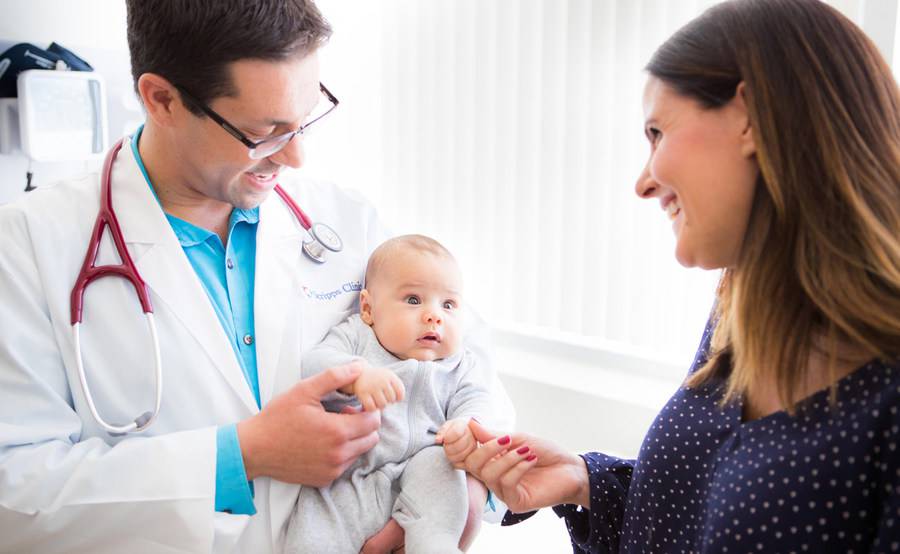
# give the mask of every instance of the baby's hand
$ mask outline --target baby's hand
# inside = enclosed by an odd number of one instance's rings
[[[386,368],[368,368],[362,372],[352,385],[352,394],[356,395],[362,405],[364,410],[368,412],[383,409],[389,404],[402,401],[405,395],[405,388],[400,378],[393,372]]]
[[[438,431],[435,438],[436,444],[442,444],[446,455],[448,459],[456,469],[465,469],[464,462],[467,456],[476,449],[477,445],[476,439],[469,428],[468,423],[470,418],[456,418],[445,422]]]

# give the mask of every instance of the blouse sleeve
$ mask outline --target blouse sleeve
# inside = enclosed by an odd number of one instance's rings
[[[635,461],[622,459],[599,453],[582,454],[589,472],[591,510],[587,510],[575,505],[558,505],[553,508],[557,515],[565,519],[575,554],[587,553],[594,554],[617,552],[621,533],[626,501]],[[516,514],[507,512],[503,520],[502,525],[510,525],[518,523],[532,516],[535,512]]]

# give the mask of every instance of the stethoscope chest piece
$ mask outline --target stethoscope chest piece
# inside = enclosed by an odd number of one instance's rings
[[[324,223],[316,222],[311,227],[310,232],[314,239],[324,248],[333,252],[340,252],[343,247],[342,241],[337,233],[330,227]]]
[[[310,259],[320,264],[325,263],[327,254],[326,250],[334,252],[338,252],[342,250],[343,246],[342,241],[339,236],[332,228],[325,224],[321,223],[313,223],[307,231],[309,238],[302,241],[302,250]]]
[[[280,196],[287,206],[291,210],[306,232],[307,236],[302,242],[302,251],[313,261],[321,264],[326,262],[327,250],[334,252],[340,252],[343,247],[343,243],[336,231],[324,223],[313,223],[310,219],[281,187],[277,184],[273,190]]]
[[[325,250],[320,242],[312,239],[302,240],[302,251],[313,261],[322,264],[326,262]]]

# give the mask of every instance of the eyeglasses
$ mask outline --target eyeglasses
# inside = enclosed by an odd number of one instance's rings
[[[273,155],[282,150],[295,136],[304,134],[310,126],[324,117],[336,108],[339,102],[337,98],[321,83],[319,83],[321,95],[327,100],[327,104],[323,102],[321,97],[314,110],[307,119],[308,120],[297,129],[280,135],[266,138],[260,141],[254,141],[250,139],[224,118],[178,85],[175,85],[176,89],[189,101],[198,107],[208,116],[249,149],[249,157],[255,160],[262,159]]]

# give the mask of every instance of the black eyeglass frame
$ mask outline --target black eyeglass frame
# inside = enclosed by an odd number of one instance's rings
[[[282,146],[265,156],[261,156],[257,159],[273,155],[282,150],[295,136],[300,135],[313,124],[320,120],[333,111],[339,104],[338,100],[320,81],[319,85],[320,90],[332,104],[330,108],[314,119],[302,125],[298,129],[277,136],[266,138],[260,141],[252,141],[232,124],[204,103],[199,100],[179,85],[174,85],[180,94],[196,106],[231,135],[247,147],[250,151],[250,157],[254,158],[253,154],[259,147],[268,143],[284,141]]]

